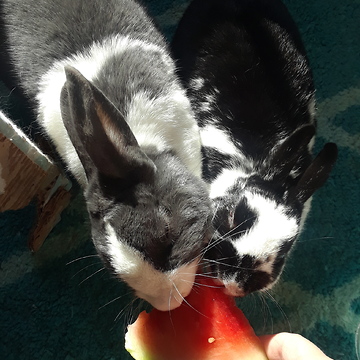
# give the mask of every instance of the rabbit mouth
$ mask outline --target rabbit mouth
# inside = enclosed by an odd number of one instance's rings
[[[232,268],[232,270],[224,269],[225,265],[221,270],[220,266],[217,270],[218,277],[224,286],[224,292],[230,296],[243,297],[251,293],[271,288],[273,284],[276,280],[276,276],[272,268],[273,264],[272,262],[260,264],[260,261],[253,258],[251,256],[245,255],[242,262],[241,260],[238,266]]]
[[[273,284],[271,275],[265,272],[261,271],[254,271],[251,275],[246,282],[240,281],[240,283],[235,281],[224,281],[224,292],[228,295],[236,297],[243,297],[247,295],[256,291],[261,291],[270,288]]]
[[[197,258],[195,261],[168,272],[164,273],[151,268],[147,263],[143,264],[143,269],[147,274],[144,278],[144,271],[142,271],[140,276],[127,276],[125,281],[134,288],[136,296],[145,300],[158,310],[163,311],[169,311],[179,307],[190,292],[193,286],[198,267],[199,260]]]
[[[236,249],[235,245],[230,240],[225,240],[218,244],[216,249],[212,249],[206,256],[207,267],[206,271],[212,273],[224,287],[225,293],[231,296],[239,297],[243,297],[251,293],[258,291],[263,291],[271,288],[277,280],[282,270],[285,260],[285,256],[281,251],[272,255],[265,255],[264,257],[254,256],[250,254],[240,254]]]

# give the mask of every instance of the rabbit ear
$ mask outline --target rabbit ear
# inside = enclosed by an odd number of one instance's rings
[[[155,169],[155,165],[140,148],[130,128],[124,118],[111,102],[106,98],[104,94],[75,69],[69,66],[65,68],[66,81],[61,94],[61,111],[64,125],[83,165],[88,179],[95,167],[101,175],[110,178],[130,179],[137,180],[146,179]]]
[[[315,127],[311,125],[305,125],[300,128],[294,131],[279,147],[272,156],[268,168],[268,172],[273,174],[274,178],[279,179],[286,178],[294,167],[297,162],[302,154],[315,134]]]
[[[326,181],[327,180],[336,161],[338,152],[336,144],[332,143],[327,143],[322,150],[317,156],[306,170],[294,188],[292,188],[289,194],[289,197],[296,197],[299,201],[303,203],[311,197],[316,190],[323,186]]]

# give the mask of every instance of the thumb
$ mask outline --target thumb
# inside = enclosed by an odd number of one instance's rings
[[[269,360],[309,360],[307,359],[316,360],[332,360],[324,354],[318,347],[311,342],[300,335],[297,334],[283,333],[272,335],[268,335],[260,337],[266,352]]]

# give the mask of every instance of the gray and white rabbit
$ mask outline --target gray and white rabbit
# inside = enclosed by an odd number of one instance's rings
[[[184,89],[176,77],[174,63],[170,56],[166,42],[142,7],[133,0],[3,0],[1,4],[9,54],[19,84],[36,108],[38,120],[70,171],[83,187],[92,229],[93,242],[101,258],[112,272],[130,286],[138,297],[145,299],[157,309],[167,310],[177,307],[191,290],[202,249],[211,236],[211,207],[206,186],[201,179],[201,149],[198,128]]]
[[[243,296],[254,291],[269,289],[275,283],[282,271],[286,257],[300,233],[309,210],[311,197],[316,190],[323,185],[329,175],[337,156],[337,146],[331,143],[327,143],[315,159],[310,155],[315,133],[315,107],[313,79],[306,53],[297,28],[285,6],[278,0],[195,0],[190,4],[179,24],[172,43],[173,54],[179,68],[179,74],[185,85],[199,124],[204,155],[203,176],[209,186],[215,214],[214,222],[215,234],[209,245],[205,256],[213,273],[225,286],[225,292],[235,296]]]

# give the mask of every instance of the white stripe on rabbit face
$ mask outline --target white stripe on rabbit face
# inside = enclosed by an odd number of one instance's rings
[[[191,291],[198,267],[199,258],[194,261],[167,272],[158,271],[148,263],[140,253],[123,243],[117,236],[113,227],[107,222],[105,226],[106,230],[106,249],[102,249],[100,244],[100,250],[107,254],[110,258],[111,265],[120,278],[126,282],[135,292],[135,295],[147,301],[158,310],[167,311],[177,308]]]
[[[244,296],[247,292],[248,283],[243,283],[247,278],[253,274],[263,274],[259,279],[265,279],[262,290],[271,288],[276,282],[277,278],[278,266],[279,256],[282,257],[283,248],[292,243],[300,231],[299,219],[294,216],[289,215],[285,206],[278,204],[273,200],[248,190],[243,191],[245,202],[254,215],[255,220],[251,227],[245,230],[233,235],[226,240],[232,244],[238,263],[238,271],[235,271],[231,262],[230,267],[233,271],[221,271],[220,278],[224,285],[228,294],[234,296]],[[246,259],[254,259],[250,262],[242,263]],[[234,261],[234,256],[230,254],[230,261]],[[222,261],[226,267],[226,257]]]
[[[238,239],[232,241],[238,253],[242,255],[249,255],[257,259],[264,260],[272,257],[276,255],[283,244],[293,239],[299,233],[299,224],[297,218],[289,215],[285,206],[278,204],[273,200],[247,190],[245,190],[244,196],[250,209],[254,211],[256,215],[256,221],[250,229],[245,234],[241,234]]]

